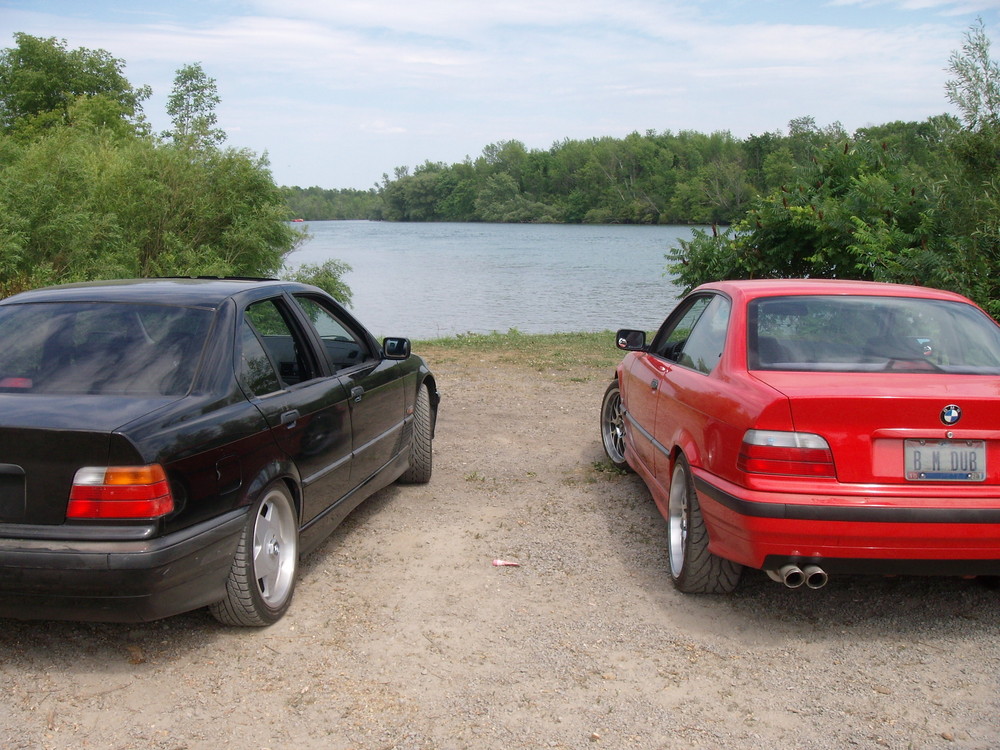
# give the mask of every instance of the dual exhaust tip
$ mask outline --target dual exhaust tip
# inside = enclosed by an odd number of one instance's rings
[[[767,576],[789,588],[798,588],[804,585],[810,589],[820,589],[828,583],[828,575],[823,569],[816,565],[807,565],[802,568],[793,564],[788,564],[777,570],[766,570]]]

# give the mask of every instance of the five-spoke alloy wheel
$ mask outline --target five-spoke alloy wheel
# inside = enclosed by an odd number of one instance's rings
[[[294,588],[298,565],[298,520],[293,500],[285,484],[278,480],[270,485],[252,507],[238,545],[228,581],[226,598],[211,607],[212,615],[225,624],[241,626],[264,626],[276,622],[288,609]]]

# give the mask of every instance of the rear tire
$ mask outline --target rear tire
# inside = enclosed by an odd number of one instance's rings
[[[282,481],[270,485],[251,509],[239,541],[228,580],[226,598],[210,607],[213,616],[225,625],[260,627],[272,624],[281,618],[289,607],[294,589],[298,564],[298,518],[290,492]]]
[[[689,464],[682,454],[675,459],[669,492],[668,505],[668,555],[671,577],[676,588],[685,593],[729,594],[739,585],[743,566],[715,555],[708,550],[709,539],[700,508]]]
[[[412,436],[410,450],[409,467],[400,477],[400,481],[406,483],[426,483],[430,481],[433,467],[432,452],[432,439],[433,431],[429,391],[425,386],[421,386],[418,392],[415,405]]]

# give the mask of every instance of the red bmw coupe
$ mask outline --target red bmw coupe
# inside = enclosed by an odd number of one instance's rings
[[[679,591],[695,593],[728,593],[738,585],[743,567],[759,568],[786,586],[820,588],[835,574],[1000,575],[1000,325],[961,295],[927,288],[866,282],[817,280],[754,280],[704,284],[682,300],[648,344],[644,331],[624,329],[617,333],[617,347],[628,351],[604,397],[600,422],[604,448],[614,465],[633,468],[647,485],[668,526],[668,554],[672,579]]]

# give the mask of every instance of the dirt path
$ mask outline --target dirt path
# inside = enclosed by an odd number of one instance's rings
[[[603,458],[596,427],[599,401],[611,372],[587,370],[539,373],[479,356],[464,363],[453,352],[429,352],[444,397],[435,448],[435,477],[428,486],[391,487],[366,503],[305,563],[291,611],[279,624],[262,631],[223,629],[202,611],[143,626],[0,621],[0,748],[320,749],[705,748],[1000,748],[1000,595],[980,582],[949,579],[834,579],[823,591],[788,591],[757,573],[732,597],[689,597],[671,589],[664,559],[665,526],[639,480],[594,469]],[[519,562],[520,567],[493,567],[496,558]]]

